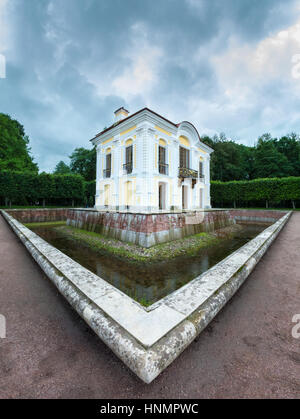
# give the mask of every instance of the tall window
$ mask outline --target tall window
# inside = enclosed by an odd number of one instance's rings
[[[165,147],[161,146],[159,146],[159,159],[158,163],[159,167],[159,173],[167,175],[168,173],[168,166],[166,163],[166,151]]]
[[[125,161],[124,168],[127,174],[132,173],[133,161],[133,146],[131,145],[127,147],[126,146],[125,157]]]
[[[200,161],[199,164],[199,178],[204,178],[203,167],[203,162]]]
[[[179,149],[180,155],[180,167],[183,168],[189,168],[189,150],[183,147],[180,147],[180,151]]]
[[[111,153],[107,154],[106,155],[106,169],[104,169],[104,177],[107,178],[111,177]]]

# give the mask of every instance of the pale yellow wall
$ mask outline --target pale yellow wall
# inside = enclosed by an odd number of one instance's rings
[[[104,205],[110,205],[111,189],[110,185],[108,184],[106,185],[104,185]]]
[[[171,133],[160,127],[156,125],[155,128],[156,129],[161,132],[169,136],[171,136]]]
[[[179,139],[180,142],[183,146],[188,147],[190,146],[190,143],[187,137],[183,136],[180,136]]]
[[[135,129],[136,129],[136,125],[133,126],[126,130],[120,133],[120,136],[122,136]]]
[[[128,116],[128,113],[122,110],[121,110],[117,112],[116,115],[117,117],[119,115]]]
[[[101,143],[102,146],[110,142],[115,138],[113,137],[110,138]]]
[[[133,205],[133,182],[129,181],[125,182],[125,205]]]

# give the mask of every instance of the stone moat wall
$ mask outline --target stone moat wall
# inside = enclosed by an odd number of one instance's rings
[[[229,211],[216,211],[193,213],[170,213],[148,214],[122,213],[84,211],[78,210],[70,210],[68,214],[67,224],[90,231],[98,232],[106,236],[118,239],[127,242],[138,244],[144,247],[150,247],[156,244],[178,239],[202,232],[207,232],[233,224],[235,222]]]
[[[55,208],[53,209],[43,208],[41,209],[24,209],[6,210],[7,213],[12,216],[20,222],[23,223],[44,222],[66,221],[69,208]]]
[[[286,213],[282,211],[242,210],[211,210],[189,213],[167,213],[147,214],[115,212],[102,212],[91,209],[30,209],[26,210],[12,210],[6,211],[19,221],[23,223],[55,221],[66,221],[68,225],[102,234],[109,237],[136,244],[146,247],[150,247],[157,244],[178,239],[195,234],[203,232],[210,232],[233,224],[237,221],[258,222],[275,222]]]

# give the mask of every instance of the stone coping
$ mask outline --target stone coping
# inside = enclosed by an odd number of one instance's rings
[[[99,336],[144,382],[149,383],[179,355],[207,325],[232,296],[244,281],[287,221],[291,212],[286,214],[245,245],[181,288],[146,308],[95,274],[91,272],[48,243],[11,216],[3,209],[1,213],[37,262],[63,295]]]
[[[127,214],[131,214],[138,215],[136,214],[145,215],[153,215],[168,214],[172,215],[179,214],[187,214],[201,212],[227,211],[229,211],[229,209],[214,209],[210,208],[204,209],[179,210],[170,211],[170,210],[149,211],[145,211],[135,210],[137,211],[129,210],[122,210],[106,209],[84,208],[68,208],[69,210],[84,211],[91,211],[101,213],[114,213]]]

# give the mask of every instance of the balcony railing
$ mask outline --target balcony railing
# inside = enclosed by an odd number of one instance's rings
[[[130,163],[123,164],[123,167],[125,174],[129,174],[133,172],[132,171],[133,167],[132,162],[128,162]]]
[[[187,178],[198,179],[198,171],[189,168],[183,167],[179,167],[179,172],[178,177],[181,178]]]
[[[159,173],[161,174],[168,175],[169,171],[169,165],[164,163],[159,162]]]
[[[203,182],[205,181],[205,176],[203,174],[199,174],[199,180]]]
[[[103,177],[106,178],[110,178],[111,176],[111,169],[104,169],[103,172]]]

